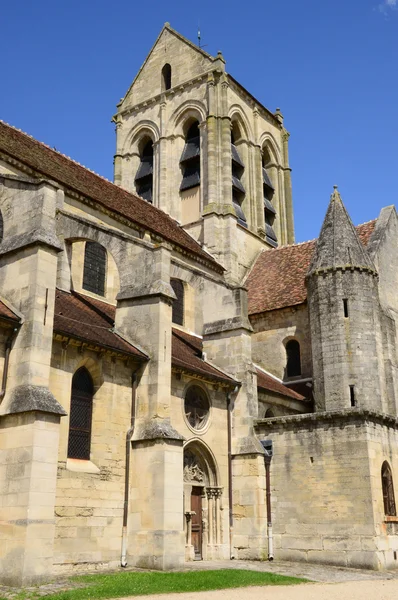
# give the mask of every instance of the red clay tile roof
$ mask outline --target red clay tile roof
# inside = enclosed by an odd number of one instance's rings
[[[306,301],[307,297],[305,278],[309,268],[316,240],[264,251],[259,256],[250,273],[246,283],[248,289],[249,311],[250,315],[256,314],[285,307],[299,305]],[[357,231],[362,243],[366,246],[375,227],[376,220],[357,226]]]
[[[17,323],[19,323],[21,319],[12,311],[7,307],[5,303],[3,303],[0,299],[0,318],[9,321],[14,321]]]
[[[138,197],[117,186],[35,139],[0,120],[0,150],[12,156],[36,171],[97,202],[103,206],[164,239],[175,244],[184,250],[204,260],[219,272],[224,270],[188,233],[164,212]]]
[[[132,355],[141,360],[147,360],[147,356],[112,330],[114,322],[115,307],[75,292],[69,293],[56,289],[54,321],[54,331],[63,335],[129,355]]]
[[[301,401],[305,400],[304,396],[297,393],[261,370],[256,368],[257,374],[257,387],[262,390],[269,391],[282,395],[286,397]]]
[[[187,371],[195,373],[209,379],[236,385],[236,381],[206,362],[201,358],[202,350],[202,340],[179,330],[173,328],[172,333],[172,365]]]

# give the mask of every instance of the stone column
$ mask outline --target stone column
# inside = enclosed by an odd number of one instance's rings
[[[214,499],[213,488],[206,488],[207,497],[208,501],[208,525],[209,537],[208,541],[209,545],[213,545],[214,541],[214,536],[213,538],[214,530]]]
[[[284,196],[285,202],[286,224],[286,240],[282,243],[293,244],[295,240],[294,227],[293,204],[292,197],[291,170],[289,166],[288,146],[289,132],[283,128],[282,131],[283,156],[284,164],[283,178],[284,182]]]

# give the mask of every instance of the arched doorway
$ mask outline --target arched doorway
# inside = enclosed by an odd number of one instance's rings
[[[221,514],[221,501],[223,488],[218,485],[218,476],[214,459],[210,452],[201,442],[191,442],[184,448],[184,500],[186,547],[186,560],[193,560],[209,559],[217,556],[217,548],[223,543],[223,536]]]

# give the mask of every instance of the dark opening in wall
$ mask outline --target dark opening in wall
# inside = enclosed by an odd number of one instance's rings
[[[349,387],[350,391],[350,399],[351,407],[355,407],[356,406],[355,391],[355,387],[354,385],[350,385]]]
[[[297,340],[290,340],[286,345],[287,364],[286,367],[286,376],[290,377],[301,376],[301,366],[300,345]]]
[[[163,66],[162,71],[162,83],[161,87],[162,91],[166,91],[170,89],[171,87],[171,78],[172,74],[171,65],[167,63]]]
[[[348,299],[343,299],[344,317],[347,318],[349,317],[348,303]]]

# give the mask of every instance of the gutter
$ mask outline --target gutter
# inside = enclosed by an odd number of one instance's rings
[[[228,487],[229,509],[229,536],[230,556],[230,560],[234,560],[233,545],[233,498],[232,475],[232,414],[233,406],[231,396],[238,392],[239,388],[237,385],[233,391],[227,392],[227,434],[228,456]]]
[[[127,558],[128,514],[129,500],[130,478],[130,464],[131,440],[135,430],[136,410],[136,400],[137,378],[136,373],[142,367],[139,365],[132,375],[132,387],[131,410],[130,427],[126,433],[125,464],[125,481],[124,492],[123,515],[122,540],[121,553],[121,559],[120,563],[123,568],[127,567]]]

